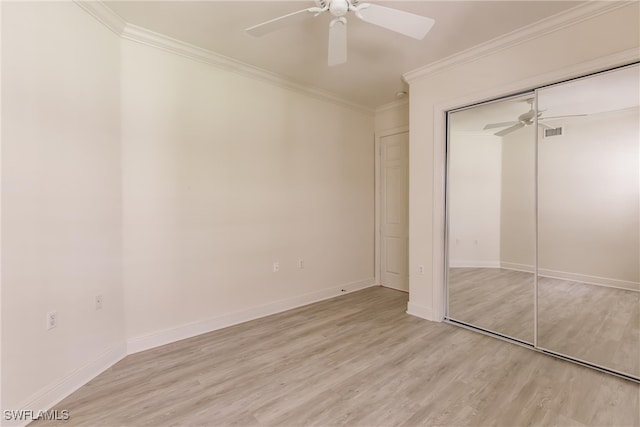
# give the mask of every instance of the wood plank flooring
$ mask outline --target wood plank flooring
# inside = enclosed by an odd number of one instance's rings
[[[474,426],[555,425],[640,426],[640,385],[560,360],[493,338],[447,324],[426,321],[406,314],[407,294],[385,288],[374,287],[129,356],[59,403],[54,409],[69,410],[71,417],[67,422],[37,422],[32,425],[149,426],[225,426],[230,425],[253,426],[414,426],[425,425]]]
[[[595,285],[549,278],[540,278],[538,303],[539,311],[538,321],[539,345],[544,348],[640,377],[640,293],[628,290],[611,288]]]
[[[450,268],[448,280],[449,288],[449,317],[467,323],[533,344],[534,340],[534,274],[524,272],[494,268]]]
[[[549,350],[640,377],[640,293],[632,291],[544,277],[540,277],[538,301],[538,345]],[[534,324],[534,300],[533,273],[493,268],[451,268],[449,274],[449,314],[451,318],[528,342],[533,344]]]

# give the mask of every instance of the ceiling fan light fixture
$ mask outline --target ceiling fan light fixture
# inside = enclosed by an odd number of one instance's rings
[[[536,112],[534,108],[534,98],[530,98],[525,100],[530,106],[530,110],[520,115],[519,115],[516,121],[508,122],[493,123],[485,125],[484,130],[507,127],[506,128],[493,134],[501,137],[525,127],[533,125],[538,119],[537,123],[539,127],[546,131],[554,128],[541,122],[547,120],[575,117],[586,116],[586,114],[581,114],[561,116],[543,117],[542,115],[545,110],[539,110]]]
[[[349,10],[350,5],[348,0],[332,0],[329,5],[329,10],[331,14],[337,17],[344,16]]]
[[[401,10],[368,3],[362,3],[358,0],[314,0],[315,6],[285,15],[253,26],[246,29],[248,33],[254,36],[261,36],[277,30],[295,22],[303,21],[311,17],[315,17],[327,11],[335,17],[331,22],[329,28],[329,41],[328,66],[337,65],[346,62],[347,39],[346,30],[347,24],[345,16],[350,12],[363,21],[415,39],[421,40],[435,23],[433,19]]]

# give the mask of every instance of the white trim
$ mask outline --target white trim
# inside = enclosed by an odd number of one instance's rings
[[[374,256],[375,279],[377,284],[383,286],[381,282],[382,272],[382,265],[381,259],[382,255],[381,248],[382,235],[381,237],[382,227],[381,221],[382,209],[382,187],[381,183],[382,177],[382,139],[386,137],[409,132],[409,125],[402,126],[375,132],[375,151],[374,180],[375,202],[374,213],[375,217]],[[391,287],[393,289],[407,291]],[[409,149],[408,144],[406,149]],[[385,285],[385,287],[390,287]]]
[[[507,269],[510,270],[523,272],[534,273],[535,270],[533,265],[529,265],[517,263],[507,262],[501,262],[499,268]]]
[[[373,115],[376,109],[349,101],[331,92],[315,87],[294,81],[286,77],[216,53],[144,28],[126,22],[101,1],[88,1],[74,0],[76,4],[112,31],[124,39],[137,42],[197,61],[205,63],[216,67],[291,90],[319,99],[329,101],[342,106],[362,112]]]
[[[446,137],[446,131],[445,120],[447,111],[460,109],[468,106],[514,95],[521,92],[532,91],[543,86],[554,84],[593,73],[604,71],[608,69],[633,63],[640,60],[640,49],[632,48],[609,55],[580,63],[561,69],[538,75],[512,83],[482,91],[469,95],[439,103],[434,105],[434,137]],[[434,140],[436,146],[438,140]]]
[[[577,282],[614,288],[635,291],[640,291],[640,282],[629,281],[611,278],[607,278],[582,274],[539,268],[538,271],[538,276]],[[532,273],[534,272],[534,266],[523,264],[507,262],[502,262],[499,268]]]
[[[143,351],[224,328],[257,319],[328,299],[373,286],[377,286],[374,277],[306,294],[241,311],[220,316],[206,320],[198,321],[127,339],[127,354],[132,354]]]
[[[395,101],[385,104],[379,106],[375,108],[375,114],[380,113],[389,110],[395,109],[409,104],[409,100],[407,96],[403,99]]]
[[[117,35],[121,36],[127,23],[118,15],[101,1],[90,1],[74,0],[75,3]]]
[[[403,289],[396,287],[388,285],[380,285],[380,286],[385,288],[390,289],[401,292],[403,292],[407,294],[409,294],[409,291],[405,289]]]
[[[447,154],[446,150],[447,134],[446,120],[447,116],[446,110],[439,110],[437,105],[434,105],[433,148],[433,179],[432,190],[433,194],[432,229],[433,236],[432,245],[432,296],[434,316],[442,321],[446,312],[446,279],[447,275],[445,263],[447,258],[445,250],[448,246],[446,239],[448,234],[446,212],[446,192]]]
[[[381,286],[381,214],[382,212],[380,204],[382,199],[381,194],[382,189],[381,186],[381,152],[382,148],[381,141],[382,135],[374,132],[374,275],[376,284]]]
[[[409,127],[408,125],[404,125],[402,126],[396,127],[376,132],[376,137],[379,139],[386,137],[403,133],[408,132],[409,132]]]
[[[409,83],[421,78],[451,69],[460,65],[477,60],[536,38],[608,12],[626,6],[629,2],[588,2],[562,12],[488,41],[471,47],[467,49],[412,71],[403,74],[404,80]]]
[[[423,306],[413,303],[410,300],[407,305],[407,309],[406,313],[410,315],[431,321],[442,321],[444,318],[436,320],[432,311],[429,307]]]
[[[319,99],[326,100],[356,110],[370,114],[374,114],[374,109],[346,100],[334,94],[324,90],[297,82],[280,75],[216,53],[196,46],[132,24],[127,23],[121,35],[125,39],[137,42],[197,61],[212,65],[219,68],[262,81],[287,89],[293,90]]]
[[[499,260],[449,260],[449,268],[501,268],[501,264]]]
[[[445,277],[444,273],[445,253],[444,231],[445,221],[445,178],[446,154],[446,115],[447,111],[521,92],[535,88],[623,65],[640,60],[640,51],[636,48],[632,48],[610,55],[570,66],[565,68],[529,78],[466,96],[445,101],[434,105],[433,110],[433,195],[432,228],[433,232],[432,249],[433,270],[432,279],[432,294],[434,311],[441,310],[444,314]],[[434,314],[439,317],[440,312]]]
[[[640,291],[640,282],[635,282],[609,278],[572,273],[545,269],[538,269],[538,276],[566,280],[607,287],[627,290],[636,291]]]
[[[36,393],[18,407],[22,410],[31,410],[35,411],[48,410],[52,407],[122,359],[126,356],[126,348],[124,343],[119,343],[107,349],[98,357],[59,380],[50,384]],[[10,425],[21,426],[28,424],[31,420],[26,420]]]

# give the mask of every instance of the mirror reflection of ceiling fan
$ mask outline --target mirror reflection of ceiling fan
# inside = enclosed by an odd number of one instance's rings
[[[484,126],[483,130],[505,127],[507,128],[493,134],[497,136],[504,136],[520,129],[524,127],[532,125],[535,121],[536,115],[533,104],[535,99],[530,98],[525,101],[530,105],[530,110],[518,116],[517,121],[504,122],[488,124]],[[543,129],[555,129],[541,121],[573,117],[587,116],[585,114],[570,115],[546,117],[542,117],[544,110],[537,113],[538,126]]]
[[[314,0],[316,6],[305,9],[282,16],[251,27],[245,30],[253,36],[261,36],[291,24],[328,12],[334,16],[329,26],[328,66],[332,66],[347,62],[347,21],[346,16],[350,11],[361,20],[387,29],[419,40],[423,39],[435,22],[433,19],[404,11],[368,3],[360,3],[360,0]]]

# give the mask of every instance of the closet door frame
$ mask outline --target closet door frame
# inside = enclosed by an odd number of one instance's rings
[[[533,107],[537,110],[536,88],[517,93],[446,111],[446,137],[445,146],[444,197],[445,201],[444,228],[444,270],[443,274],[444,280],[444,321],[469,329],[474,330],[513,342],[529,348],[535,348],[537,343],[537,215],[537,128],[537,116],[534,121],[535,132],[534,137],[534,154],[533,158],[534,178],[536,185],[534,189],[534,250],[533,315],[533,342],[529,342],[466,322],[451,317],[449,301],[449,241],[451,236],[450,229],[450,170],[451,134],[450,130],[451,114],[484,106],[527,96],[534,97],[536,103]]]
[[[640,60],[628,63],[558,80],[552,83],[538,85],[526,90],[459,107],[446,108],[442,105],[434,108],[434,114],[444,113],[445,123],[444,148],[442,153],[444,168],[442,176],[443,180],[442,198],[443,202],[443,216],[442,220],[443,228],[442,241],[443,261],[442,269],[443,296],[441,300],[443,304],[443,321],[461,327],[526,347],[532,350],[616,376],[635,382],[640,383],[640,378],[633,375],[583,360],[548,349],[539,346],[538,337],[538,271],[539,267],[538,240],[539,235],[538,222],[538,194],[539,130],[537,114],[533,122],[535,136],[534,151],[534,218],[535,227],[534,234],[535,238],[534,261],[534,340],[533,344],[522,341],[502,334],[450,318],[449,313],[449,278],[450,198],[450,127],[450,114],[488,104],[502,101],[528,94],[533,94],[535,111],[538,111],[538,97],[540,90],[615,71],[621,69],[640,65]],[[434,279],[439,274],[434,271]],[[436,149],[435,159],[438,158]],[[436,191],[433,196],[438,196]]]

